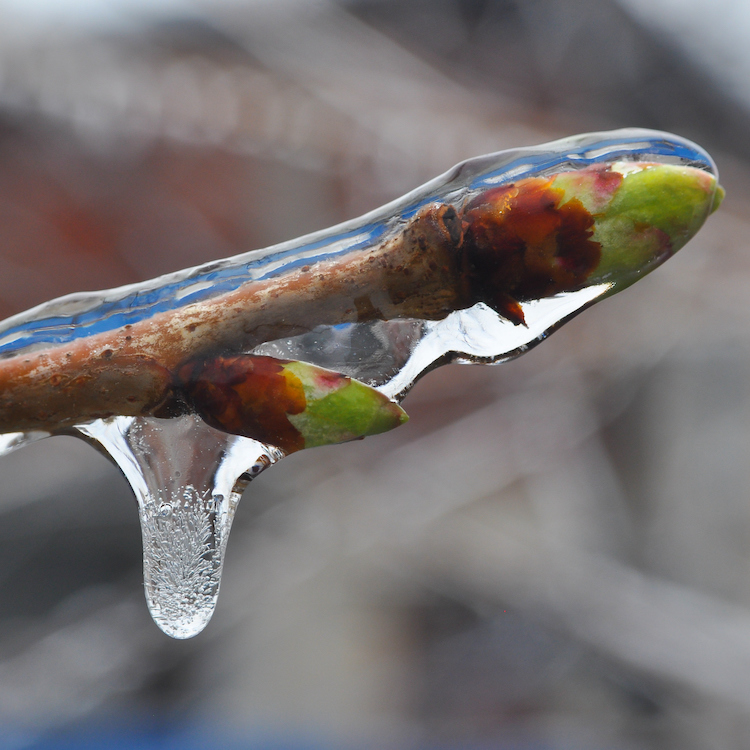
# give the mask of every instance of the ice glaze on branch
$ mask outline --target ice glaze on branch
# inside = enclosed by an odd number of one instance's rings
[[[207,422],[227,431],[263,439],[257,424],[271,424],[276,417],[251,402],[255,397],[251,387],[234,388],[219,399],[210,378],[238,369],[257,374],[258,363],[246,358],[256,345],[310,331],[316,326],[404,318],[438,320],[482,302],[517,325],[525,324],[521,303],[604,283],[612,293],[633,283],[684,245],[721,201],[722,192],[713,174],[697,167],[625,160],[565,170],[546,176],[532,176],[476,192],[454,202],[428,202],[406,219],[396,219],[376,242],[346,253],[294,265],[271,277],[250,280],[229,291],[165,311],[122,326],[0,360],[0,433],[39,430],[56,431],[108,416],[168,416],[196,409]],[[393,426],[403,421],[401,414],[392,413]],[[296,437],[286,443],[304,448]]]

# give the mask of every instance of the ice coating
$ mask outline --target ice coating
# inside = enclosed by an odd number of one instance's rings
[[[160,627],[177,638],[196,634],[208,621],[216,601],[226,540],[243,480],[294,450],[372,435],[398,426],[407,418],[398,403],[423,373],[445,362],[498,362],[520,355],[582,309],[627,286],[663,262],[690,239],[722,199],[713,162],[699,147],[678,137],[652,131],[626,130],[580,136],[537,147],[503,152],[467,161],[404,197],[360,219],[294,241],[108,292],[72,295],[45,304],[0,323],[0,450],[9,450],[50,433],[71,432],[99,445],[119,465],[138,497],[144,541],[144,576],[149,607]]]

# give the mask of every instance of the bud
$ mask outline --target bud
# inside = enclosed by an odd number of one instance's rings
[[[628,286],[670,257],[696,233],[710,213],[719,206],[724,194],[712,173],[692,167],[644,162],[617,162],[606,165],[595,165],[576,171],[564,171],[549,177],[530,177],[480,193],[467,204],[462,213],[464,271],[474,301],[483,301],[515,323],[524,323],[520,303],[605,282],[611,285],[608,295]]]
[[[249,437],[280,448],[287,453],[311,447],[344,442],[388,431],[406,422],[409,418],[401,407],[376,390],[352,378],[306,363],[256,355],[241,355],[230,357],[217,357],[206,361],[189,363],[181,368],[179,374],[186,400],[209,425],[226,432]]]

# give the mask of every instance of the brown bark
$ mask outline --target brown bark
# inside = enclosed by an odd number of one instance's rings
[[[374,247],[353,252],[340,259],[323,261],[262,281],[251,281],[232,292],[151,317],[132,325],[0,361],[0,432],[58,430],[95,419],[117,415],[134,416],[163,413],[170,408],[180,387],[176,374],[182,362],[249,350],[263,342],[306,332],[319,325],[401,318],[442,319],[451,312],[474,304],[461,284],[458,221],[453,208],[428,206],[397,232]]]

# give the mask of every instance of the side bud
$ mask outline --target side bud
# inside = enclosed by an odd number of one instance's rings
[[[307,363],[254,355],[238,355],[185,364],[179,371],[180,387],[190,406],[211,426],[222,431],[251,438],[280,448],[287,453],[318,446],[344,442],[388,431],[406,422],[408,418],[403,409],[378,391],[354,379]]]

